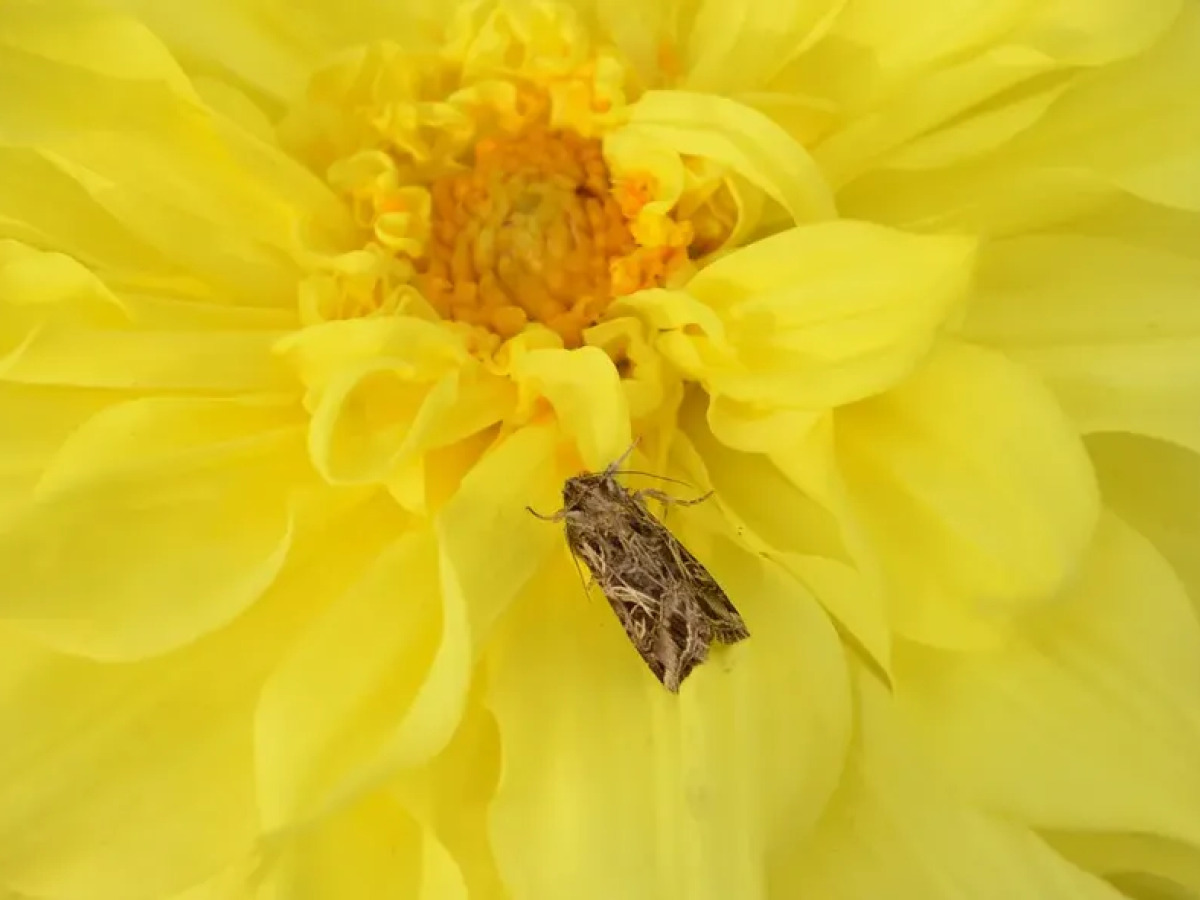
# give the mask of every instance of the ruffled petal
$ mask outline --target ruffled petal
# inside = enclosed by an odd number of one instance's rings
[[[630,417],[628,403],[619,374],[611,358],[597,347],[586,347],[576,350],[536,349],[522,355],[510,369],[512,376],[529,395],[544,397],[554,410],[560,430],[575,441],[585,466],[592,470],[601,470],[624,452],[631,442]]]
[[[631,108],[629,122],[617,134],[666,146],[680,153],[712,160],[726,166],[774,199],[795,223],[826,220],[834,217],[835,210],[831,193],[821,173],[803,146],[767,117],[753,108],[722,97],[684,91],[655,90],[644,93]]]
[[[914,376],[887,394],[837,413],[835,431],[844,475],[862,522],[869,528],[889,581],[889,603],[895,627],[907,637],[940,645],[957,646],[1004,639],[1013,615],[1053,597],[1071,578],[1090,541],[1099,510],[1098,490],[1082,442],[1046,390],[1028,373],[997,354],[972,346],[946,342]]]
[[[976,140],[974,149],[991,152],[963,154],[936,168],[904,170],[914,159],[878,160],[838,195],[844,214],[922,230],[944,231],[960,228],[977,233],[1014,234],[1069,220],[1124,192],[1175,208],[1200,209],[1197,148],[1200,144],[1200,115],[1189,88],[1200,78],[1195,48],[1200,30],[1200,10],[1176,0],[1162,0],[1146,9],[1140,4],[1112,3],[1098,6],[1115,52],[1122,41],[1144,53],[1073,81],[1061,94],[1049,86],[1031,108],[1028,92],[1015,94],[1010,102],[1026,104],[1008,109],[1008,124],[985,118],[997,114],[995,103],[983,110],[984,121],[998,137],[1007,129],[1012,137],[992,149]],[[926,144],[919,155],[952,151],[954,138],[970,142],[979,123],[973,115],[952,123],[940,146]],[[1060,26],[1057,33],[1068,36],[1072,29]],[[1008,126],[1024,123],[1027,127],[1015,132]]]
[[[849,724],[844,656],[832,627],[809,595],[791,577],[719,536],[707,543],[684,526],[682,538],[718,579],[745,617],[752,637],[732,648],[715,648],[708,662],[693,672],[677,697],[666,692],[640,660],[601,596],[587,596],[564,552],[512,609],[489,653],[486,701],[497,717],[504,773],[491,808],[492,845],[509,894],[526,898],[759,898],[768,896],[763,862],[781,840],[802,840],[832,790],[841,769]],[[679,514],[672,527],[706,514],[698,507]]]
[[[1060,604],[1037,615],[1010,647],[989,655],[956,655],[905,645],[897,649],[897,694],[936,762],[977,802],[1040,828],[1146,833],[1176,839],[1200,849],[1200,707],[1194,685],[1200,684],[1200,625],[1174,573],[1146,540],[1111,515],[1104,518],[1081,574]]]
[[[214,641],[166,660],[111,667],[65,657],[19,641],[6,632],[1,641],[0,685],[5,693],[0,719],[6,738],[0,753],[7,776],[0,792],[0,882],[23,895],[151,900],[208,876],[228,859],[248,851],[259,830],[252,788],[252,711],[263,662],[241,641]],[[226,654],[214,656],[214,645],[223,644]]]
[[[699,489],[713,490],[723,513],[733,525],[740,540],[749,550],[779,563],[811,591],[849,640],[879,671],[888,672],[892,634],[879,580],[853,563],[857,555],[847,546],[846,521],[832,510],[827,498],[842,491],[840,484],[826,484],[820,492],[805,492],[788,474],[798,468],[819,481],[822,471],[834,479],[837,473],[831,461],[821,460],[823,442],[769,430],[759,452],[740,452],[729,447],[719,424],[712,424],[713,408],[709,408],[709,423],[705,423],[698,403],[687,403],[681,412],[680,425],[695,452],[704,475],[696,479],[693,464],[682,467]],[[786,465],[778,465],[776,459],[787,459]]]
[[[928,352],[938,331],[966,291],[974,256],[974,241],[957,237],[918,237],[869,224],[842,220],[793,229],[745,246],[705,268],[688,283],[685,291],[644,291],[620,303],[660,330],[659,348],[712,394],[768,409],[780,407],[819,410],[863,399],[887,389],[914,369]]]
[[[431,830],[421,825],[387,792],[380,790],[368,795],[295,837],[283,847],[267,881],[267,895],[303,900],[345,900],[349,898],[405,897],[415,900],[467,900],[467,891],[456,862]]]
[[[424,3],[391,4],[360,0],[335,5],[324,2],[283,2],[279,0],[213,0],[200,7],[185,0],[109,0],[115,5],[132,11],[183,57],[197,62],[199,69],[217,67],[242,85],[282,106],[301,94],[314,63],[346,46],[374,39],[411,40],[416,12]]]
[[[991,244],[981,258],[978,299],[971,306],[964,332],[973,339],[996,347],[1033,368],[1043,377],[1082,432],[1128,431],[1173,441],[1200,451],[1200,308],[1195,301],[1200,287],[1200,259],[1109,237],[1058,234],[1015,238]]]
[[[300,425],[292,409],[230,402],[162,398],[130,401],[103,410],[72,434],[50,462],[29,502],[5,522],[0,534],[0,614],[60,649],[104,659],[134,659],[175,648],[230,621],[258,598],[278,574],[293,538],[294,492],[306,474]]]
[[[1185,900],[1200,893],[1200,848],[1144,833],[1062,832],[1043,832],[1044,836],[1057,851],[1073,862],[1089,871],[1099,874],[1129,897],[1169,900]]]
[[[734,4],[716,0],[702,0],[697,6],[682,62],[684,70],[683,86],[692,90],[726,94],[763,87],[780,70],[824,34],[847,5],[846,0],[788,0],[782,3],[771,0],[751,0]]]
[[[203,304],[137,295],[119,298],[77,261],[59,253],[42,252],[12,241],[0,241],[0,380],[24,384],[141,390],[190,390],[214,394],[251,392],[282,393],[295,389],[289,373],[272,355],[272,346],[290,322],[285,313],[230,307],[209,307]]]
[[[133,237],[127,250],[149,247],[178,274],[187,273],[218,286],[247,304],[284,306],[294,303],[295,259],[301,252],[300,231],[311,222],[321,222],[322,245],[342,244],[352,236],[349,219],[312,175],[281,153],[265,150],[225,119],[204,108],[167,52],[147,29],[107,9],[72,3],[52,9],[28,2],[6,25],[7,42],[0,44],[0,145],[30,168],[56,170],[50,181],[60,194],[67,192],[92,220],[114,219]],[[57,223],[70,229],[69,217],[49,212],[31,220],[39,232]],[[20,220],[16,210],[0,207],[0,217]]]
[[[231,868],[230,878],[250,859],[261,832],[255,789],[253,720],[259,689],[300,626],[353,576],[359,562],[345,518],[346,499],[333,497],[310,505],[298,528],[296,550],[278,579],[259,603],[229,626],[166,657],[114,665],[59,655],[0,629],[0,733],[0,765],[7,774],[0,789],[0,885],[23,897],[93,897],[97,900],[158,900],[208,879],[229,886],[218,873]],[[187,598],[169,594],[183,615]],[[239,896],[226,891],[207,894],[209,900]]]
[[[1169,443],[1123,434],[1098,434],[1088,438],[1086,443],[1095,467],[1105,503],[1125,521],[1152,541],[1156,549],[1168,560],[1183,583],[1196,610],[1200,614],[1200,510],[1200,455]]]
[[[442,605],[439,593],[436,546],[428,532],[410,532],[381,549],[365,571],[313,621],[265,686],[256,722],[260,804],[266,828],[274,830],[310,816],[325,806],[334,792],[346,793],[348,779],[377,758],[380,745],[392,734],[427,677],[430,664],[438,647]],[[389,529],[403,526],[379,512],[359,526],[370,540]]]
[[[1028,828],[964,804],[952,787],[916,751],[904,722],[897,718],[892,699],[884,687],[859,671],[857,733],[842,781],[811,840],[783,845],[776,854],[770,875],[777,896],[811,896],[837,900],[890,897],[929,900],[1007,900],[1036,897],[1051,900],[1125,900],[1114,888],[1062,859]]]
[[[556,476],[553,429],[532,428],[514,434],[477,464],[435,519],[435,531],[411,530],[377,553],[370,566],[311,625],[265,688],[257,720],[260,802],[266,827],[274,829],[308,819],[380,784],[396,771],[425,764],[443,749],[459,723],[477,650],[495,619],[533,573],[562,533],[527,513],[525,504],[551,502],[562,479]],[[396,533],[406,526],[393,514],[369,526],[368,533]]]

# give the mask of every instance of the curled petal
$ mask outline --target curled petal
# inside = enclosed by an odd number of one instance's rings
[[[897,652],[898,696],[921,736],[947,774],[981,803],[1034,826],[1065,831],[1137,832],[1168,837],[1200,850],[1200,773],[1194,763],[1200,753],[1200,704],[1193,686],[1200,681],[1200,625],[1174,573],[1146,540],[1112,515],[1105,517],[1078,579],[1057,607],[1040,612],[1015,643],[995,653],[963,655],[905,646]]]
[[[491,808],[491,836],[500,872],[512,894],[533,899],[542,898],[766,898],[763,863],[780,841],[803,840],[836,783],[849,726],[844,658],[833,629],[811,597],[787,574],[720,537],[708,545],[691,533],[685,539],[739,605],[753,637],[732,648],[715,648],[708,662],[692,673],[678,697],[667,693],[644,666],[601,598],[586,599],[564,554],[513,608],[489,655],[486,701],[496,716],[504,762],[503,776]],[[571,828],[562,827],[563,810],[570,810]]]
[[[835,429],[845,479],[863,522],[871,533],[889,582],[889,602],[895,627],[907,637],[952,646],[1003,639],[1016,613],[1052,598],[1072,577],[1091,539],[1100,507],[1094,477],[1080,438],[1044,388],[1029,373],[989,351],[947,341],[917,374],[887,394],[837,413]]]
[[[95,415],[59,449],[28,502],[0,526],[0,567],[6,575],[0,614],[60,649],[104,659],[134,659],[175,648],[230,621],[260,597],[279,572],[293,538],[294,492],[307,472],[299,451],[300,430],[291,410],[231,402],[148,398],[108,407]]]
[[[645,317],[659,331],[662,350],[713,394],[762,407],[820,410],[872,396],[895,384],[918,365],[966,290],[974,256],[974,241],[956,237],[918,237],[869,224],[842,220],[792,229],[735,251],[704,269],[681,292],[647,291],[629,298],[621,304]]]

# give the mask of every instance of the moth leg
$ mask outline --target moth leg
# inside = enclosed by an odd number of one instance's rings
[[[641,500],[644,496],[662,502],[665,506],[690,506],[699,504],[710,498],[716,492],[710,491],[700,497],[688,500],[680,499],[657,489],[642,489],[634,492],[634,499]]]
[[[566,516],[567,512],[566,508],[561,509],[550,515],[541,514],[529,506],[526,506],[526,510],[541,520],[557,522],[562,520]]]

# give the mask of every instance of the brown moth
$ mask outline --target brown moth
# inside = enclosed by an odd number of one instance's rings
[[[750,636],[741,616],[709,572],[647,508],[642,498],[651,497],[666,504],[691,505],[705,501],[709,495],[692,500],[679,500],[656,490],[631,491],[617,481],[620,466],[633,447],[603,471],[568,478],[563,487],[563,508],[549,517],[529,510],[541,519],[565,522],[566,541],[575,558],[582,561],[612,607],[632,644],[655,675],[668,690],[676,693],[689,673],[706,659],[713,641],[731,645]]]

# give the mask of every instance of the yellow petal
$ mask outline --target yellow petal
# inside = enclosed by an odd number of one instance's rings
[[[158,897],[203,878],[234,855],[247,852],[258,833],[252,786],[252,719],[255,691],[261,679],[263,660],[245,638],[212,642],[164,660],[120,666],[102,665],[61,656],[16,640],[6,631],[1,639],[0,683],[6,701],[0,708],[0,724],[6,736],[0,758],[9,775],[0,791],[0,862],[5,886],[27,896],[80,896],[116,900]]]
[[[1038,124],[1012,147],[1015,162],[1047,168],[1081,167],[1096,173],[1116,186],[1139,197],[1168,206],[1200,211],[1200,181],[1194,176],[1200,161],[1200,114],[1189,88],[1200,80],[1200,62],[1194,50],[1200,40],[1200,11],[1194,3],[1172,2],[1181,12],[1163,39],[1143,55],[1101,71],[1064,95]],[[1151,4],[1153,18],[1161,16],[1163,2]],[[1131,20],[1143,14],[1141,9],[1127,11]]]
[[[1098,434],[1088,438],[1086,443],[1094,465],[1106,505],[1154,543],[1155,547],[1174,568],[1196,609],[1200,614],[1200,555],[1195,551],[1200,545],[1200,455],[1169,443],[1125,434]]]
[[[1080,577],[1060,603],[1029,621],[1020,639],[1000,652],[964,656],[905,646],[897,650],[897,694],[940,767],[977,802],[1037,827],[1068,830],[1144,832],[1200,845],[1200,705],[1193,686],[1200,681],[1200,625],[1176,577],[1150,544],[1113,515],[1105,516]]]
[[[1112,238],[1040,234],[993,243],[982,256],[978,299],[971,307],[964,331],[972,339],[995,346],[1036,370],[1048,383],[1080,431],[1128,431],[1174,441],[1200,451],[1200,312],[1195,301],[1200,285],[1200,260]]]
[[[401,805],[381,790],[343,809],[284,845],[268,880],[270,895],[305,900],[345,900],[349,898],[403,897],[418,900],[466,900],[467,894],[456,864],[433,834],[413,819]]]
[[[859,400],[887,389],[908,374],[923,359],[942,325],[966,290],[974,255],[974,241],[956,237],[920,237],[868,224],[843,220],[793,229],[741,248],[700,271],[687,285],[687,296],[714,311],[724,327],[719,333],[673,299],[671,291],[636,294],[622,305],[649,317],[652,325],[667,332],[660,335],[661,349],[713,394],[769,408],[784,407],[818,410]]]
[[[577,350],[539,349],[523,354],[510,369],[514,378],[523,388],[546,398],[554,409],[560,429],[576,442],[584,464],[593,470],[601,470],[622,454],[631,442],[628,404],[617,369],[610,358],[597,347],[585,347]]]
[[[340,506],[313,504],[298,530],[296,548],[279,579],[261,601],[228,627],[162,658],[114,665],[63,656],[15,638],[7,627],[0,632],[0,733],[0,766],[10,775],[0,786],[0,882],[17,896],[86,897],[98,900],[156,900],[202,881],[228,865],[232,874],[251,857],[261,831],[255,792],[253,721],[260,687],[299,627],[355,574],[362,535],[348,528]],[[237,894],[224,891],[186,900],[228,900]]]
[[[291,411],[222,402],[163,398],[131,401],[102,410],[74,433],[53,458],[30,503],[6,521],[0,536],[0,614],[59,648],[99,658],[126,659],[155,654],[187,642],[230,621],[258,598],[277,575],[291,543],[293,510],[289,502],[293,485],[305,476],[300,431]]]
[[[889,581],[889,603],[895,627],[906,636],[940,645],[956,646],[1003,639],[1013,616],[1029,606],[1051,599],[1072,576],[1091,538],[1099,508],[1098,492],[1082,442],[1045,389],[1028,373],[997,354],[972,346],[946,342],[922,369],[891,392],[836,414],[835,430],[845,478],[859,514],[872,536]]]
[[[1124,900],[1123,896],[1100,879],[1086,874],[1058,855],[1025,826],[967,804],[918,751],[885,688],[856,669],[859,707],[857,732],[843,778],[811,840],[786,843],[777,849],[769,877],[778,896],[811,896],[829,900],[861,900],[865,898],[920,898],[924,900],[1012,900],[1016,898],[1070,898],[1074,900]]]
[[[707,429],[698,403],[684,403],[679,426],[686,433],[705,475],[698,480],[685,465],[685,470],[697,487],[713,490],[724,514],[734,525],[739,538],[746,548],[780,564],[807,587],[863,655],[882,671],[888,672],[892,637],[881,589],[851,565],[842,524],[820,499],[800,490],[767,452],[739,452],[725,446],[720,428]],[[769,442],[770,452],[812,472],[822,468],[819,442],[798,439]]]
[[[494,717],[478,702],[481,691],[475,690],[453,739],[429,765],[411,770],[390,781],[386,789],[421,824],[432,831],[455,862],[455,873],[466,884],[469,897],[498,897],[506,895],[493,859],[487,827],[488,810],[499,778],[501,765],[499,742]]]
[[[1100,874],[1129,897],[1165,900],[1186,900],[1200,892],[1200,849],[1153,835],[1128,833],[1067,832],[1042,832],[1053,847],[1073,862],[1090,871]]]
[[[410,532],[394,541],[313,623],[265,687],[258,717],[260,804],[266,826],[273,829],[307,819],[381,783],[395,771],[424,764],[444,748],[459,722],[476,650],[494,620],[534,571],[550,546],[562,539],[560,531],[528,514],[524,504],[544,501],[562,482],[553,472],[553,432],[543,428],[517,432],[479,463],[436,519],[436,536],[426,531]],[[402,528],[394,516],[375,511],[367,533]]]
[[[0,242],[0,377],[7,381],[28,384],[164,390],[185,389],[219,393],[233,391],[283,391],[293,387],[287,371],[270,354],[284,321],[218,308],[203,316],[184,302],[134,300],[131,304],[119,299],[94,275],[68,256],[37,251],[14,242]]]
[[[732,4],[716,0],[703,0],[698,6],[686,46],[684,86],[692,90],[727,94],[760,87],[791,60],[820,38],[847,4],[845,0],[790,0],[781,4],[770,0],[753,0]]]
[[[298,250],[297,233],[302,220],[338,216],[329,194],[281,153],[274,156],[274,166],[265,165],[236,140],[226,141],[230,123],[203,110],[179,77],[165,50],[147,33],[117,14],[72,4],[52,11],[30,3],[12,40],[20,41],[20,29],[34,31],[33,50],[22,40],[20,50],[0,44],[0,145],[33,149],[48,164],[76,183],[95,205],[123,224],[138,240],[189,271],[253,305],[294,303],[295,268],[288,255]],[[129,77],[129,64],[113,62],[127,55],[137,57],[136,78]],[[302,182],[306,190],[292,193],[281,188]],[[130,53],[130,35],[136,35],[138,49]],[[71,43],[72,32],[86,37]],[[318,209],[304,206],[315,197]]]
[[[629,123],[625,126],[633,140],[647,140],[667,146],[683,154],[707,158],[726,165],[778,202],[795,223],[831,219],[835,214],[832,196],[821,173],[804,148],[765,115],[750,107],[721,97],[683,91],[647,91],[630,109]]]
[[[275,830],[310,817],[349,790],[348,782],[359,777],[359,771],[375,763],[382,745],[397,727],[425,680],[438,644],[442,605],[438,582],[436,546],[428,532],[411,531],[384,547],[366,569],[311,623],[265,686],[256,721],[260,806],[266,828]],[[376,509],[360,526],[370,537],[401,524]]]
[[[486,700],[498,719],[504,774],[491,807],[491,832],[498,865],[511,894],[532,900],[569,898],[687,900],[767,897],[764,860],[779,841],[802,840],[833,788],[842,765],[849,722],[843,653],[825,615],[793,579],[721,537],[707,543],[690,533],[691,548],[712,571],[744,615],[752,637],[733,648],[719,648],[688,679],[678,696],[667,693],[642,663],[601,596],[586,596],[565,553],[558,558],[512,610],[490,652]]]
[[[292,102],[303,89],[313,63],[345,47],[378,39],[404,41],[430,37],[429,32],[418,33],[414,26],[418,10],[427,18],[429,3],[416,0],[402,4],[382,4],[368,0],[355,0],[335,5],[315,0],[288,3],[281,0],[214,0],[200,7],[185,0],[116,0],[116,5],[133,11],[185,59],[195,60],[203,67],[216,66],[232,74],[242,83],[280,105]]]
[[[1096,7],[1112,19],[1104,29],[1115,45],[1128,40],[1127,49],[1150,47],[1141,55],[1078,79],[1042,111],[1040,100],[1031,107],[1010,109],[1008,123],[985,120],[983,126],[970,116],[957,123],[942,139],[964,141],[973,148],[969,159],[954,143],[920,147],[913,151],[927,163],[941,155],[953,164],[925,171],[870,170],[839,193],[839,206],[844,214],[922,230],[962,229],[1000,235],[1032,230],[1085,213],[1125,191],[1163,205],[1193,210],[1200,209],[1200,194],[1194,174],[1200,142],[1200,116],[1188,87],[1200,78],[1194,48],[1200,28],[1200,13],[1193,5],[1163,0],[1145,9],[1139,4],[1116,2]],[[1030,126],[989,153],[975,156],[992,138],[1023,119]],[[1166,27],[1166,37],[1152,46],[1153,39]],[[1056,31],[1070,40],[1071,26]]]
[[[9,429],[0,443],[0,522],[26,501],[49,460],[70,434],[83,422],[107,406],[119,402],[120,398],[108,392],[8,384],[0,381],[0,422],[20,423],[20,427]]]

